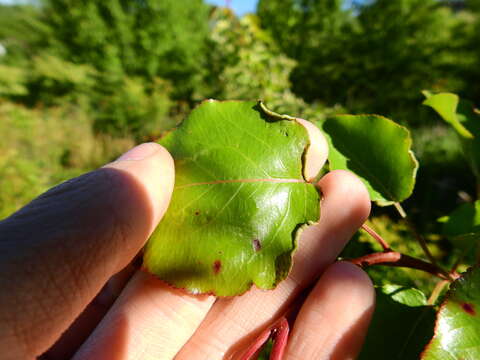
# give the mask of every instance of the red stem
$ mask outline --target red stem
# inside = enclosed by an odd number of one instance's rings
[[[438,282],[432,292],[427,302],[429,306],[430,305],[434,305],[444,288],[449,284],[449,281],[447,280],[442,280]]]
[[[283,359],[283,355],[285,351],[288,339],[289,331],[289,325],[287,319],[284,317],[279,320],[276,326],[272,335],[274,343],[270,357],[270,360],[279,360]]]
[[[390,251],[391,248],[390,247],[388,243],[377,233],[371,228],[365,224],[364,224],[360,227],[365,231],[381,245],[384,251]]]
[[[383,265],[395,267],[405,267],[424,271],[444,280],[451,280],[459,276],[457,273],[453,273],[446,277],[444,270],[439,268],[435,265],[413,257],[392,251],[382,252],[369,254],[349,261],[361,267],[364,267],[376,265]]]
[[[288,339],[289,331],[289,325],[287,320],[285,316],[283,316],[273,324],[263,331],[247,349],[243,354],[239,360],[251,360],[259,351],[267,341],[271,338],[273,339],[273,346],[272,351],[270,355],[270,360],[281,360],[285,351]]]
[[[421,246],[430,261],[430,264],[422,260],[398,253],[393,251],[388,243],[376,232],[365,224],[360,227],[364,230],[381,245],[384,251],[383,253],[377,253],[368,255],[355,260],[367,258],[368,261],[386,261],[386,263],[381,262],[377,263],[391,266],[406,267],[425,271],[435,275],[443,279],[446,279],[450,281],[454,280],[458,274],[455,272],[455,268],[449,273],[439,266],[435,259],[432,255],[428,248],[425,240],[418,232],[411,222],[407,219],[405,219],[407,224]],[[391,255],[380,255],[387,253]],[[370,265],[376,265],[376,262]]]

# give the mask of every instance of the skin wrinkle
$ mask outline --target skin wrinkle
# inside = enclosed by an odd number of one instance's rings
[[[39,299],[32,296],[32,301],[35,301],[39,308],[30,309],[29,302],[27,302],[18,299],[19,304],[23,305],[23,308],[16,312],[17,314],[21,314],[23,318],[27,313],[29,318],[34,320],[25,324],[25,323],[22,319],[17,317],[14,321],[13,326],[15,327],[17,339],[20,344],[25,350],[25,355],[30,358],[35,356],[34,345],[30,339],[37,338],[40,333],[40,335],[46,330],[43,328],[39,328],[39,324],[46,327],[54,321],[56,320],[52,315],[52,308],[43,298]],[[51,277],[46,274],[48,278],[43,284],[44,284],[43,290],[47,288],[49,283],[50,283]],[[26,288],[25,292],[31,293],[36,289],[30,289]],[[18,292],[20,296],[24,295],[24,292]]]
[[[183,323],[187,323],[187,324],[191,322],[190,313],[182,313],[183,308],[189,309],[188,308],[190,304],[186,299],[180,298],[179,303],[174,305],[168,302],[168,307],[165,306],[165,304],[156,302],[154,297],[150,300],[154,305],[159,306],[159,313],[163,314],[165,318],[172,320],[172,322],[178,324]],[[177,306],[182,305],[184,306]]]
[[[120,191],[110,191],[113,189],[126,187],[122,184],[123,179],[116,178],[108,172],[103,173],[107,183],[109,183],[110,194],[109,199],[106,203],[112,215],[112,225],[106,228],[111,229],[112,233],[110,236],[111,239],[116,239],[116,242],[112,241],[107,241],[104,243],[115,245],[113,246],[129,247],[130,243],[129,240],[135,232],[136,230],[125,212],[122,213],[123,203],[117,196]],[[121,262],[122,259],[118,258],[114,268],[118,271],[128,264]],[[123,194],[126,198],[134,196],[133,194]],[[115,252],[112,248],[110,252]],[[148,238],[146,234],[144,238]]]
[[[68,302],[68,298],[66,292],[79,292],[74,290],[82,288],[82,281],[81,277],[83,277],[83,281],[88,284],[88,282],[83,272],[75,269],[78,268],[72,265],[70,261],[68,261],[68,256],[69,250],[66,246],[67,242],[60,241],[58,243],[59,247],[58,252],[59,259],[63,259],[63,266],[60,267],[70,276],[65,276],[66,279],[70,279],[74,282],[67,290],[64,285],[69,283],[66,281],[56,281],[55,277],[51,275],[51,279],[57,290],[57,293],[63,298],[64,302]],[[51,264],[50,270],[46,273],[53,274],[55,270]],[[87,261],[88,258],[80,257],[83,261]],[[62,251],[63,253],[66,256],[62,256]]]
[[[21,298],[27,294],[31,294],[28,282],[22,282],[19,286],[23,289],[17,292],[10,288],[12,284],[7,280],[2,288],[5,289],[6,293],[11,293],[15,296],[11,299],[12,301],[5,308],[14,307],[20,305],[19,311],[11,312],[13,316],[9,318],[10,322],[6,322],[5,324],[7,328],[11,328],[14,341],[21,346],[20,352],[23,354],[29,354],[29,344],[26,340],[29,333],[29,327],[21,326],[23,322],[19,320],[19,315],[23,315],[27,313],[36,321],[41,321],[42,319],[35,315],[37,313],[32,313],[28,307],[28,302],[23,302]],[[31,271],[27,267],[26,271]],[[39,303],[39,305],[43,307],[43,304]]]
[[[26,327],[24,321],[17,321],[25,326],[17,328],[18,332],[23,335],[19,337],[26,346],[26,353],[34,357],[34,343],[28,339],[36,339],[45,331],[44,327],[49,328],[54,321],[58,321],[59,303],[63,311],[71,311],[71,305],[69,299],[66,293],[71,290],[75,290],[71,287],[64,289],[65,283],[62,279],[68,276],[63,275],[61,279],[57,279],[54,275],[53,268],[55,266],[48,261],[41,261],[45,266],[38,269],[31,269],[35,272],[41,272],[43,281],[36,283],[42,286],[39,293],[47,293],[53,290],[57,297],[59,297],[64,301],[52,301],[47,297],[32,297],[31,301],[35,301],[38,307],[36,312],[31,313],[30,306],[29,302],[18,299],[18,304],[23,304],[23,309],[19,313],[24,314],[30,312],[30,317],[35,321],[27,323]],[[62,256],[62,242],[59,242],[59,248],[50,249],[55,252],[54,257],[64,264],[68,264],[65,256]],[[20,296],[32,293],[36,290],[34,286],[31,287],[33,288],[18,292]],[[71,266],[60,266],[68,272]],[[38,326],[43,323],[43,328]],[[28,281],[24,283],[28,286]],[[77,297],[73,296],[74,300]]]
[[[45,340],[45,332],[44,325],[57,323],[52,328],[66,327],[70,324],[68,319],[58,317],[65,313],[72,313],[72,309],[83,303],[87,304],[89,299],[77,290],[87,288],[94,292],[102,287],[98,284],[89,284],[85,269],[92,269],[101,277],[118,267],[121,259],[115,256],[109,264],[102,265],[101,259],[115,252],[113,247],[125,246],[133,231],[133,225],[122,214],[122,204],[130,198],[139,197],[132,191],[131,180],[118,175],[119,171],[112,169],[101,169],[66,182],[52,189],[32,202],[23,209],[1,222],[3,233],[0,241],[1,251],[6,257],[7,261],[0,265],[3,274],[16,273],[20,270],[20,277],[19,283],[13,283],[6,278],[0,280],[4,284],[3,289],[11,288],[18,298],[9,305],[4,302],[13,298],[0,299],[0,303],[14,309],[20,310],[15,317],[7,318],[7,322],[0,326],[2,336],[9,329],[13,330],[17,345],[25,351],[25,356],[33,357],[38,348],[38,338]],[[30,231],[33,222],[35,230],[35,236],[43,241],[33,241]],[[38,295],[26,303],[25,293]],[[31,312],[31,301],[37,303],[35,314]],[[57,222],[57,215],[64,220],[59,228]],[[144,203],[129,205],[138,210],[140,204],[145,208]],[[36,320],[30,323],[24,320],[27,316]],[[127,189],[118,197],[119,188]],[[103,221],[98,227],[98,214]],[[40,295],[48,293],[52,294],[48,298]],[[80,236],[87,240],[78,242]],[[110,201],[98,201],[106,198]],[[28,262],[32,266],[24,267]],[[80,212],[83,218],[77,217]]]

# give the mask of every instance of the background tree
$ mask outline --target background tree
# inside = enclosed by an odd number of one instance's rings
[[[98,70],[107,73],[111,76],[138,76],[148,80],[159,77],[175,82],[175,96],[184,98],[190,95],[205,65],[204,56],[204,47],[208,32],[208,15],[209,7],[201,0],[153,0],[139,1],[115,0],[111,1],[91,0],[78,2],[73,0],[46,0],[43,12],[43,21],[51,27],[53,36],[45,39],[45,45],[51,48],[64,59],[76,63],[84,63],[92,65]]]
[[[22,6],[8,7],[7,18],[0,28],[0,39],[7,44],[9,55],[4,63],[29,70],[17,74],[15,81],[24,87],[3,86],[4,91],[31,106],[37,104],[54,105],[65,100],[84,103],[90,106],[95,128],[99,131],[122,136],[132,134],[139,138],[172,126],[176,120],[175,108],[170,98],[191,105],[194,92],[199,88],[206,68],[206,43],[209,33],[208,21],[210,8],[201,0],[157,0],[137,1],[115,0],[110,1],[90,0],[81,1],[65,0],[45,0],[38,6]],[[12,83],[13,69],[4,69],[3,76],[0,72],[0,84]]]
[[[275,40],[283,51],[290,57],[298,61],[308,54],[313,48],[323,52],[328,52],[326,48],[336,41],[338,37],[342,37],[344,32],[350,27],[350,23],[352,19],[351,12],[343,8],[343,0],[289,0],[285,1],[275,0],[260,0],[257,9],[258,16],[261,18],[262,26],[270,31]]]
[[[269,31],[285,52],[299,62],[292,74],[293,91],[308,101],[319,100],[331,104],[341,103],[351,110],[359,112],[370,111],[391,115],[398,120],[415,122],[411,111],[421,99],[420,91],[424,88],[459,90],[462,85],[449,72],[455,64],[449,51],[455,42],[454,29],[463,18],[454,15],[450,9],[434,0],[377,0],[358,4],[349,9],[343,1],[274,1],[261,0],[257,9],[263,27]]]

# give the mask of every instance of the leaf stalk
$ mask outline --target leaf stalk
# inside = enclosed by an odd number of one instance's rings
[[[396,267],[404,267],[423,271],[431,274],[443,280],[452,281],[459,274],[449,274],[445,275],[445,271],[433,264],[395,251],[389,251],[385,252],[379,252],[370,254],[354,259],[348,260],[362,268],[375,265],[382,265]]]

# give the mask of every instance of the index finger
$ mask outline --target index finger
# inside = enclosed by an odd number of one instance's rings
[[[8,349],[1,355],[13,358],[32,358],[47,350],[88,304],[111,276],[126,266],[141,248],[167,208],[174,184],[174,168],[172,159],[166,150],[157,144],[150,143],[138,146],[113,163],[105,167],[64,183],[50,190],[10,217],[0,223],[0,349]]]

